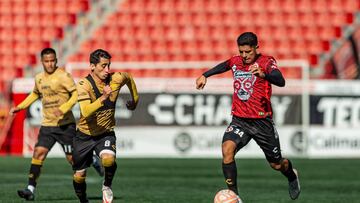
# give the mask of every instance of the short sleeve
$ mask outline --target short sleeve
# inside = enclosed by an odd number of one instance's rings
[[[39,78],[38,74],[35,78],[35,84],[33,90],[33,91],[35,94],[40,95],[40,92],[38,88],[38,84],[40,83],[41,78]]]
[[[90,100],[90,96],[89,92],[90,90],[89,83],[88,83],[83,79],[79,81],[76,88],[78,93],[78,101]]]
[[[72,92],[76,90],[76,86],[74,81],[71,75],[69,74],[71,73],[65,73],[63,77],[62,76],[63,80],[62,83],[65,88],[68,92]]]
[[[273,57],[269,57],[266,67],[266,70],[265,71],[267,74],[272,72],[274,69],[278,69],[278,66],[276,61]]]

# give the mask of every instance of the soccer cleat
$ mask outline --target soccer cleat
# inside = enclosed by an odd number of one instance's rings
[[[103,177],[104,175],[104,167],[102,166],[100,158],[96,155],[93,155],[93,160],[92,165],[96,171],[99,175],[99,176]]]
[[[103,203],[112,203],[113,199],[113,193],[110,187],[106,186],[104,186],[102,187],[103,199]]]
[[[294,172],[296,176],[296,179],[290,182],[289,183],[289,194],[292,200],[293,200],[297,199],[299,195],[301,190],[300,191],[300,186],[298,173],[296,169],[293,169]]]
[[[34,201],[35,197],[34,193],[32,193],[29,189],[25,188],[27,189],[19,190],[17,191],[18,195],[22,198],[23,198],[28,201]]]

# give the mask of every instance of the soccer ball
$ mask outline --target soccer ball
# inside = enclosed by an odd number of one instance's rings
[[[214,203],[242,203],[242,200],[231,190],[227,189],[223,189],[216,193],[216,194],[214,198]]]

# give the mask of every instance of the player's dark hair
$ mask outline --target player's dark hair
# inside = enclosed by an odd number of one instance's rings
[[[45,56],[43,55],[54,54],[56,57],[56,51],[54,49],[50,48],[44,48],[41,52],[41,57]]]
[[[94,64],[95,65],[99,63],[100,62],[100,58],[111,59],[111,55],[106,51],[102,49],[98,49],[94,51],[90,54],[90,64]]]
[[[252,32],[245,32],[243,33],[237,38],[237,42],[238,46],[248,45],[251,46],[257,46],[258,44],[258,40],[256,34],[255,34]]]

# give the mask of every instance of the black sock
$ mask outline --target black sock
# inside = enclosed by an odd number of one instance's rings
[[[114,164],[112,166],[108,167],[104,167],[105,171],[105,175],[104,186],[106,186],[111,187],[112,183],[112,181],[114,177],[117,167],[117,165],[115,161]]]
[[[82,202],[87,202],[88,200],[87,201],[86,186],[86,182],[78,183],[73,180],[73,186],[75,190],[75,192],[81,203]]]
[[[291,164],[290,160],[287,159],[288,163],[288,167],[286,171],[281,171],[283,175],[287,177],[289,182],[290,182],[296,179],[296,175],[293,170],[292,163]]]
[[[31,165],[28,177],[28,185],[32,185],[32,186],[36,187],[38,177],[40,176],[41,170],[42,165],[35,164],[31,164]]]
[[[237,183],[237,169],[235,161],[232,162],[227,164],[222,163],[223,174],[224,174],[226,185],[227,183],[228,188],[237,194],[238,194]]]

